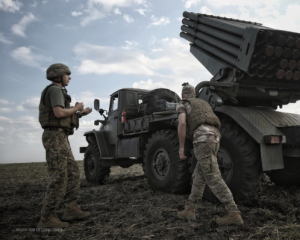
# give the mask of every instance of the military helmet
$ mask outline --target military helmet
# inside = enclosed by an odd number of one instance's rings
[[[183,83],[182,86],[183,86],[182,91],[182,98],[194,98],[195,96],[195,88],[191,85],[188,84],[190,83]]]
[[[52,64],[46,71],[46,77],[48,80],[52,80],[53,78],[63,76],[65,74],[70,75],[71,73],[69,67],[61,63],[55,63],[57,64]]]

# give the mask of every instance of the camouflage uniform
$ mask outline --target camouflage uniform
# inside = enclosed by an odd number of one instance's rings
[[[237,207],[233,199],[232,193],[222,178],[219,168],[217,160],[217,155],[219,148],[219,143],[221,135],[218,129],[214,126],[206,124],[202,124],[195,129],[190,135],[193,140],[193,146],[194,152],[197,162],[193,175],[193,185],[189,197],[189,201],[191,205],[197,205],[198,200],[202,198],[205,186],[207,184],[215,195],[221,202],[225,204],[228,209],[233,210],[237,210]],[[178,114],[183,113],[190,114],[192,110],[191,105],[188,101],[182,101],[177,105],[177,109]],[[187,125],[187,128],[191,127]]]
[[[53,131],[45,130],[42,137],[43,145],[46,151],[46,159],[48,167],[48,171],[50,176],[50,182],[47,188],[46,196],[45,197],[41,214],[42,217],[46,218],[50,215],[51,211],[55,210],[60,204],[63,199],[65,204],[68,208],[76,204],[78,200],[79,195],[80,179],[80,174],[79,169],[75,160],[69,143],[67,135],[62,128],[57,131]]]
[[[48,218],[51,214],[60,204],[64,200],[65,207],[70,207],[75,206],[79,198],[80,176],[79,169],[73,155],[68,138],[68,134],[72,133],[71,122],[71,118],[58,119],[54,116],[53,107],[57,106],[66,107],[70,107],[70,99],[68,99],[65,89],[53,84],[45,88],[45,89],[42,93],[40,105],[40,115],[39,119],[44,131],[42,138],[43,145],[46,151],[46,159],[50,176],[50,182],[47,188],[46,195],[43,204],[41,215],[44,218]]]

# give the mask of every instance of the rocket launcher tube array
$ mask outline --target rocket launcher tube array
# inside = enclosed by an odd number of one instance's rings
[[[193,43],[197,46],[202,48],[206,50],[204,51],[210,52],[214,52],[218,57],[226,62],[230,63],[228,64],[234,65],[236,60],[234,57],[229,54],[228,54],[213,46],[205,42],[198,39],[195,39],[189,35],[182,32],[180,34],[181,37],[186,39],[187,40]]]
[[[192,28],[196,28],[194,27],[196,26],[197,30],[210,35],[219,39],[221,39],[225,41],[238,47],[241,45],[242,39],[239,37],[235,36],[231,34],[214,28],[201,24],[195,25],[197,24],[194,22],[184,18],[182,21],[183,24],[188,26]]]
[[[244,29],[234,25],[228,24],[224,21],[221,25],[220,22],[213,18],[209,19],[208,19],[205,17],[200,16],[197,14],[188,12],[184,12],[183,15],[185,17],[197,22],[198,23],[202,23],[208,26],[222,30],[236,35],[242,37],[243,35]]]
[[[224,51],[236,57],[238,56],[238,54],[239,48],[238,48],[216,38],[210,36],[204,33],[198,32],[200,31],[195,32],[195,30],[191,28],[184,26],[181,27],[182,31],[186,32],[191,35],[194,36],[198,37],[197,38],[206,42],[208,42],[212,45],[219,48]]]
[[[242,71],[240,67],[243,63],[243,69],[247,69],[246,73],[250,76],[259,79],[270,79],[292,81],[296,81],[300,80],[300,34],[263,27],[261,24],[206,15],[189,12],[184,12],[182,16],[186,17],[182,20],[182,24],[180,36],[185,39],[194,44],[201,49],[228,64]],[[251,44],[252,50],[248,51]]]

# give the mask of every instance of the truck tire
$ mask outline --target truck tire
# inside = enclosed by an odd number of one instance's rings
[[[300,184],[300,158],[288,157],[283,156],[284,164],[284,169],[274,170],[267,173],[267,174],[272,182],[279,186],[290,186],[294,185],[299,186]]]
[[[220,148],[218,154],[218,161],[221,173],[224,180],[230,189],[237,203],[244,203],[250,201],[256,194],[259,189],[259,184],[262,171],[259,148],[258,144],[240,127],[234,122],[229,119],[224,119],[221,123],[221,127],[220,131],[222,136],[220,143]],[[202,198],[206,199],[214,202],[218,200],[207,185]]]
[[[187,161],[182,161],[179,157],[178,148],[179,150],[179,145],[177,132],[174,130],[161,130],[154,133],[149,139],[144,153],[145,155],[143,163],[143,168],[149,184],[152,189],[158,191],[177,193],[187,193],[190,189],[189,183],[190,175],[189,170],[189,166]]]
[[[101,184],[105,182],[108,178],[110,173],[110,167],[103,167],[98,146],[96,143],[91,143],[93,144],[89,144],[85,152],[84,157],[84,168],[86,179],[89,182],[96,184]]]
[[[143,99],[143,104],[147,104],[146,110],[145,111],[146,115],[149,115],[153,113],[153,112],[157,112],[161,111],[158,107],[156,103],[158,99],[163,99],[169,102],[178,102],[181,100],[179,96],[174,92],[168,89],[160,88],[159,89],[155,89],[149,92]]]

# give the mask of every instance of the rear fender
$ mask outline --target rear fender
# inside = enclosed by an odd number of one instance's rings
[[[282,143],[285,143],[287,137],[263,115],[264,109],[258,108],[251,108],[226,106],[222,106],[217,108],[215,112],[221,120],[224,115],[231,118],[253,138],[260,146],[261,154],[261,158],[263,171],[268,171],[273,170],[280,169],[284,168],[282,147]],[[281,136],[283,142],[279,144],[267,144],[264,142],[265,136],[271,136],[269,135]],[[272,111],[274,115],[275,111]]]

